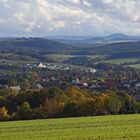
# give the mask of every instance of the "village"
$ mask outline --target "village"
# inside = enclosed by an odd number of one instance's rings
[[[58,64],[54,64],[46,63],[48,64],[39,63],[38,65],[36,64],[22,64],[21,67],[28,68],[38,68],[43,69],[56,70],[69,70],[70,68],[70,67]]]
[[[74,86],[75,86],[81,89],[86,89],[92,91],[99,91],[112,90],[120,92],[126,92],[130,95],[134,97],[136,100],[140,100],[140,94],[139,96],[140,86],[140,81],[136,79],[115,78],[96,78],[95,75],[98,70],[93,68],[85,68],[80,71],[80,69],[75,71],[74,73],[72,67],[68,66],[60,65],[56,64],[52,64],[46,63],[48,64],[39,63],[38,65],[36,64],[26,64],[22,65],[22,68],[31,69],[36,69],[41,71],[43,70],[50,74],[40,77],[34,81],[35,85],[35,88],[40,90],[46,88],[54,87],[55,86],[59,87],[63,89],[67,87]],[[1,78],[2,80],[2,76],[0,76],[0,88],[9,88],[13,90],[20,91],[22,88],[20,84],[12,85],[10,85],[2,84]],[[51,71],[51,75],[50,73]]]

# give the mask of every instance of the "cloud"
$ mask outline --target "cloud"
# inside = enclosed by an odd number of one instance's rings
[[[5,20],[4,19],[0,19],[0,24],[4,24],[5,22]]]
[[[48,35],[63,34],[68,35],[72,34],[91,35],[108,34],[116,32],[123,32],[128,34],[132,33],[133,34],[140,34],[140,9],[139,11],[140,1],[138,0],[81,0],[0,0],[0,29],[3,35],[16,35],[20,34],[27,35]]]
[[[102,0],[102,2],[106,4],[110,4],[113,3],[113,0]]]
[[[91,1],[89,0],[90,1],[86,0],[84,0],[82,1],[83,5],[90,7],[92,6]]]
[[[68,2],[71,2],[75,4],[80,4],[80,0],[68,0]]]

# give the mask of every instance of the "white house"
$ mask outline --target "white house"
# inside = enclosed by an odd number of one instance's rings
[[[93,68],[88,68],[87,67],[86,72],[95,73],[97,72],[97,70]]]
[[[46,65],[45,65],[41,63],[38,65],[38,68],[46,68]]]

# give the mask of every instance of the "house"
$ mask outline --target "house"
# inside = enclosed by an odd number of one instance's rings
[[[0,84],[0,88],[8,88],[8,85],[6,85]]]
[[[51,79],[47,78],[46,77],[45,82],[50,82],[50,80]]]
[[[45,65],[41,63],[38,65],[38,68],[46,68],[46,65]]]
[[[56,70],[56,69],[55,65],[50,65],[46,67],[51,70]]]
[[[106,87],[108,88],[112,88],[116,86],[116,84],[115,80],[111,79],[106,79],[105,82]]]
[[[83,87],[88,87],[88,83],[86,82],[84,82],[82,83]]]
[[[37,85],[36,83],[36,87],[39,89],[43,89],[43,86],[42,85],[38,83]]]
[[[80,83],[79,78],[76,78],[76,84],[79,84]]]
[[[133,95],[133,97],[136,101],[140,101],[140,95]]]
[[[130,88],[131,86],[131,81],[122,81],[122,86],[125,88]]]
[[[78,85],[76,84],[80,84],[80,81],[78,77],[76,77],[75,80],[72,80],[72,83]]]
[[[96,83],[91,84],[89,85],[89,89],[96,89],[97,88]]]
[[[86,82],[77,84],[78,87],[81,88],[87,88],[88,87],[88,83],[84,83]]]
[[[69,70],[70,68],[69,67],[65,67],[65,70]]]
[[[140,82],[135,84],[135,88],[140,88]]]
[[[56,78],[52,76],[50,79],[52,81],[56,81]]]
[[[87,88],[88,86],[88,82],[85,80],[79,80],[77,77],[76,80],[73,80],[73,83],[77,85],[79,87],[83,88]]]
[[[101,90],[105,90],[107,88],[104,82],[103,82],[99,80],[100,81],[96,81],[96,89]]]
[[[21,89],[21,87],[19,86],[10,86],[9,88],[13,90],[20,91]]]
[[[95,73],[97,72],[97,70],[93,68],[86,68],[86,72]]]

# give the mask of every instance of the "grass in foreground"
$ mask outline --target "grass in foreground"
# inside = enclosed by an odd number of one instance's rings
[[[93,117],[89,117],[61,119],[36,120],[31,121],[27,121],[5,122],[0,122],[0,139],[3,140],[140,140],[140,115],[122,115],[118,116],[111,116]]]

